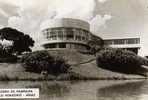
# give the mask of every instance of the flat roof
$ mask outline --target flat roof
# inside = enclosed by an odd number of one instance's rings
[[[141,38],[141,34],[139,33],[115,33],[117,34],[113,33],[115,34],[109,33],[97,33],[99,34],[94,34],[100,37],[105,40],[114,39],[122,39],[135,38]]]
[[[43,22],[40,27],[40,30],[42,30],[50,28],[64,27],[68,27],[79,28],[89,31],[90,30],[90,26],[88,22],[82,20],[69,18],[62,18],[58,19],[51,19]]]

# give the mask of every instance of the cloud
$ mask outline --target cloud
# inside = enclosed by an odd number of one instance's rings
[[[86,20],[90,20],[93,14],[94,9],[95,5],[94,1],[92,0],[81,0],[81,3],[80,0],[73,0],[75,1],[67,0],[63,0],[63,1],[59,6],[58,4],[56,8],[57,16],[54,17],[56,18],[60,18],[65,17],[74,18]],[[71,3],[72,2],[74,3]]]
[[[17,14],[16,10],[17,10],[18,7],[12,4],[5,2],[3,2],[0,0],[0,15],[3,15],[5,17],[9,17]]]
[[[9,17],[9,14],[4,11],[0,8],[0,14],[5,17]]]
[[[39,43],[44,40],[40,37],[43,37],[40,31],[40,25],[43,24],[41,23],[50,19],[61,18],[72,18],[81,19],[90,22],[94,27],[95,28],[97,27],[97,30],[101,25],[105,25],[106,21],[110,19],[111,17],[108,15],[104,15],[102,18],[101,15],[94,16],[94,12],[95,8],[96,5],[94,0],[72,0],[38,0],[36,3],[36,0],[20,0],[20,2],[16,4],[19,8],[20,9],[17,9],[18,16],[13,16],[9,18],[8,22],[8,26],[15,28],[23,32],[28,34],[33,37],[33,39],[37,42],[35,43]],[[105,2],[105,0],[99,0],[99,2]],[[95,26],[96,24],[96,27]]]
[[[103,3],[107,1],[108,0],[98,0],[98,2]]]
[[[95,33],[96,35],[99,30],[101,28],[99,27],[106,28],[106,22],[110,20],[111,20],[112,16],[111,15],[107,15],[107,14],[103,16],[99,15],[96,15],[90,22],[90,28],[91,32]]]
[[[10,4],[16,6],[18,6],[19,5],[21,0],[12,0],[14,1],[10,0],[0,0],[1,3]]]
[[[28,0],[30,1],[25,0],[21,0],[21,1],[18,6],[21,8],[16,12],[18,12],[18,16],[13,16],[9,18],[8,22],[8,26],[16,28],[24,32],[30,33],[31,32],[36,32],[36,29],[39,29],[40,22],[55,18],[64,18],[62,17],[74,18],[86,20],[90,20],[93,14],[94,7],[95,5],[93,0],[81,0],[81,3],[80,0],[74,0],[76,1],[68,0],[42,0],[38,0],[38,2],[35,1],[37,0]],[[74,3],[71,3],[72,2]]]
[[[0,25],[0,29],[4,27],[3,25]]]

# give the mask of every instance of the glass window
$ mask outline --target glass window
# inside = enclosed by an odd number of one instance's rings
[[[58,31],[57,34],[58,32],[58,38],[62,40],[63,40],[63,36],[64,38],[63,33],[62,31]]]
[[[55,40],[57,39],[56,32],[52,31],[51,33],[50,31],[50,39]]]
[[[120,39],[116,40],[114,40],[114,44],[124,44],[124,40]]]
[[[86,38],[84,37],[86,37],[84,29],[83,31],[82,29],[81,34],[82,38],[81,36],[82,40],[86,40]]]
[[[61,43],[60,45],[59,43],[59,48],[66,48],[66,44],[65,43]]]
[[[46,33],[46,38],[49,39],[50,39],[50,32],[48,30]]]
[[[75,39],[74,38],[74,33],[72,29],[66,29],[66,36],[67,40]]]
[[[76,40],[82,41],[81,40],[81,36],[80,35],[76,35]]]
[[[56,44],[49,44],[47,45],[43,46],[46,48],[56,48]]]
[[[114,40],[105,40],[105,44],[110,45],[114,44]]]
[[[82,36],[82,40],[86,40],[85,36]]]
[[[128,44],[135,44],[134,41],[135,43],[134,39],[128,39]]]
[[[139,44],[140,42],[140,38],[135,38],[131,39],[121,39],[109,40],[105,40],[105,44]]]

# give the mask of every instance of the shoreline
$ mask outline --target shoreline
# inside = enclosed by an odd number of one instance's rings
[[[36,78],[38,79],[34,78],[23,78],[25,79],[21,78],[23,79],[19,78],[6,78],[0,79],[0,82],[4,81],[2,82],[9,81],[7,82],[11,81],[9,82],[14,81],[99,81],[106,80],[110,81],[111,80],[116,80],[114,81],[118,80],[116,81],[121,80],[147,80],[148,78],[148,77],[145,77],[141,78],[143,77],[139,78],[129,78],[121,77],[123,78],[119,77],[101,77],[103,78],[99,77],[101,78],[91,77],[92,78],[88,77],[83,78],[85,77],[78,77],[80,78],[76,77],[78,78],[74,77],[76,78],[74,79],[70,78],[72,79],[60,78],[61,79],[55,78],[47,78],[49,79],[41,78]]]

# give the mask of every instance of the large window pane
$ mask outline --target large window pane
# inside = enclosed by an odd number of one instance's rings
[[[43,46],[46,48],[56,48],[56,44],[48,44]]]
[[[66,34],[67,40],[69,40],[74,39],[74,33],[72,29],[66,29]]]
[[[50,39],[55,40],[57,39],[56,32],[52,32],[54,31],[50,32]]]
[[[62,31],[58,31],[58,38],[62,40],[63,40],[63,36],[64,38],[63,33]]]
[[[64,43],[60,43],[59,46],[59,48],[66,48],[66,44]]]

